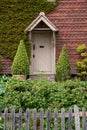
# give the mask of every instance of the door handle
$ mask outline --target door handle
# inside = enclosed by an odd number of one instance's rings
[[[35,55],[33,53],[33,58],[35,58]]]
[[[35,44],[33,44],[33,50],[35,50]]]

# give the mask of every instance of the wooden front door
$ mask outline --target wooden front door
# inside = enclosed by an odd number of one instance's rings
[[[52,37],[51,32],[35,32],[37,33],[33,33],[33,40],[32,47],[31,52],[32,50],[31,57],[31,73],[34,74],[51,74],[52,72],[52,53],[53,55],[52,50],[53,50],[52,46],[53,48],[52,43]]]

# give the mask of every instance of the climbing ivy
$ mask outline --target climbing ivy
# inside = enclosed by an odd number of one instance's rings
[[[23,39],[25,42],[26,46],[26,47],[29,53],[29,42],[26,42],[27,41],[28,41],[24,32],[25,29],[38,14],[43,11],[43,12],[48,13],[54,9],[55,8],[55,4],[48,2],[46,1],[48,0],[0,0],[0,53],[1,55],[5,55],[8,58],[13,59],[13,57],[14,57],[20,40]]]

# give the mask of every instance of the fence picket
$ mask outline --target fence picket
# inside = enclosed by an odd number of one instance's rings
[[[30,121],[29,123],[30,119],[30,112],[28,108],[26,111],[26,130],[29,130],[29,125]]]
[[[22,130],[22,109],[19,109],[19,130]]]
[[[42,108],[40,111],[40,130],[44,130],[44,113]]]
[[[11,130],[15,130],[15,109],[12,109],[11,113],[12,115],[12,123]]]
[[[86,112],[85,108],[82,108],[82,126],[83,130],[87,130],[86,119]]]
[[[65,109],[63,107],[61,110],[61,130],[65,130]]]
[[[68,124],[68,130],[72,130],[72,109],[69,110],[69,111]]]
[[[37,113],[36,109],[34,109],[33,114],[33,130],[37,130]]]
[[[48,107],[47,116],[47,130],[50,130],[50,120],[51,112],[49,108]]]
[[[58,130],[58,112],[56,108],[54,110],[54,130]]]
[[[79,110],[77,106],[74,107],[75,119],[75,130],[80,130],[80,119],[79,114]]]
[[[4,130],[7,130],[8,125],[7,127],[8,115],[8,110],[9,109],[5,108],[4,115]]]
[[[22,113],[22,109],[19,109],[19,113],[15,113],[15,109],[12,109],[11,113],[8,113],[8,109],[6,108],[5,107],[4,113],[0,113],[0,117],[4,119],[4,124],[3,122],[4,128],[4,130],[7,130],[9,126],[8,127],[9,123],[9,120],[11,125],[10,126],[11,130],[13,130],[17,129],[22,130],[24,127],[25,125],[26,129],[27,130],[31,129],[30,128],[30,126],[34,128],[32,129],[35,130],[39,130],[37,129],[44,130],[44,119],[46,119],[47,123],[47,128],[45,129],[50,130],[51,128],[51,122],[52,124],[54,119],[54,130],[58,130],[58,122],[60,121],[59,118],[61,119],[61,130],[65,130],[65,122],[67,118],[68,120],[68,130],[72,130],[73,117],[75,119],[74,122],[75,126],[75,130],[79,130],[81,129],[80,126],[80,115],[82,118],[82,128],[83,130],[87,130],[87,126],[86,121],[87,113],[84,107],[82,110],[82,112],[79,112],[79,110],[77,106],[75,106],[74,109],[74,113],[72,113],[72,109],[71,109],[66,113],[64,108],[61,109],[61,114],[60,112],[59,114],[57,109],[54,109],[54,111],[52,114],[50,109],[47,110],[47,113],[44,113],[43,109],[40,110],[40,113],[37,113],[37,111],[35,108],[34,110],[31,114],[29,109],[26,110],[26,113]],[[32,121],[33,119],[33,123],[32,126],[31,126],[30,121],[30,120]],[[26,122],[22,122],[22,121],[24,118]]]

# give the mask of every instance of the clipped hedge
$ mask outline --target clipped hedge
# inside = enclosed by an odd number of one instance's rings
[[[19,45],[18,48],[18,49],[14,58],[14,60],[12,66],[12,74],[15,75],[15,74],[18,75],[16,74],[21,75],[28,75],[29,73],[29,60],[27,54],[27,53],[23,40],[21,40]]]
[[[34,18],[40,13],[38,12],[45,12],[46,14],[53,10],[55,7],[55,5],[49,2],[46,1],[48,0],[0,0],[0,53],[1,55],[5,55],[8,58],[13,59],[14,55],[15,56],[18,45],[18,40],[19,42],[22,38],[25,42],[27,50],[29,51],[29,42],[27,42],[25,41],[28,41],[28,37],[27,39],[24,33],[25,28],[29,25]]]
[[[65,44],[62,48],[62,50],[60,54],[59,58],[57,62],[56,69],[56,80],[59,81],[63,81],[69,79],[71,75],[71,71],[70,73],[71,70],[68,56],[66,48],[66,46]]]
[[[9,108],[10,111],[13,107],[16,109],[17,112],[20,107],[25,111],[26,108],[30,108],[31,109],[35,108],[39,109],[42,108],[45,110],[47,110],[48,106],[52,110],[56,107],[60,111],[63,106],[64,108],[65,106],[66,110],[71,107],[72,107],[73,109],[74,105],[78,105],[79,108],[85,107],[87,110],[87,82],[81,81],[78,79],[72,80],[68,80],[64,82],[50,82],[46,80],[28,80],[24,81],[12,78],[8,83],[6,89],[6,93],[4,94],[3,101],[4,106]]]

